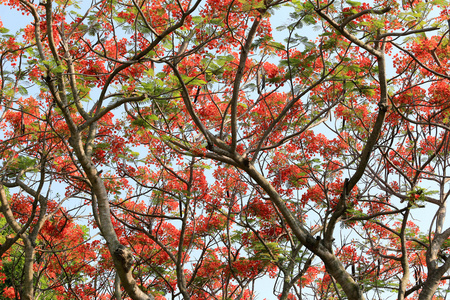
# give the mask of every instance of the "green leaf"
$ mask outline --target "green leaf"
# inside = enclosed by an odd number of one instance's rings
[[[28,91],[25,87],[21,86],[18,87],[19,93],[20,94],[24,96],[28,95]]]
[[[66,69],[67,71],[67,67],[64,65],[58,65],[56,68],[52,69],[52,73],[58,74],[61,73],[63,73]]]
[[[433,5],[447,6],[448,5],[448,1],[444,0],[434,0],[430,3]]]
[[[203,18],[200,16],[193,16],[192,19],[193,23],[197,24],[203,22]]]
[[[145,73],[150,77],[154,77],[155,73],[154,75],[154,69],[151,68],[145,71]]]
[[[285,45],[282,44],[277,42],[271,41],[268,45],[272,47],[280,50],[284,50],[285,49]]]
[[[334,34],[333,32],[325,32],[319,35],[320,36],[330,36]]]
[[[192,85],[199,86],[206,85],[207,83],[207,82],[201,79],[199,79],[195,77],[190,77],[185,75],[181,75],[183,80],[186,85]]]
[[[346,0],[346,3],[349,4],[349,5],[354,7],[355,6],[360,6],[361,4],[360,2],[356,1]]]
[[[216,25],[221,25],[223,22],[223,20],[218,18],[216,19],[212,19],[211,18],[210,23]]]
[[[244,103],[238,103],[237,105],[242,107],[246,109],[248,108],[248,105]]]

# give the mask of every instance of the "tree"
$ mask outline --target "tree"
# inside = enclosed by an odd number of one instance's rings
[[[26,299],[110,299],[165,299],[256,299],[255,282],[275,277],[274,295],[280,299],[380,299],[393,298],[442,299],[448,294],[450,230],[445,223],[448,188],[449,77],[448,10],[446,1],[374,1],[366,4],[353,1],[130,1],[100,1],[89,4],[48,0],[40,3],[23,0],[4,2],[3,10],[18,10],[32,20],[14,35],[0,24],[1,125],[2,131],[1,213],[2,297]],[[278,28],[283,40],[273,38],[272,16],[291,13],[285,25]]]

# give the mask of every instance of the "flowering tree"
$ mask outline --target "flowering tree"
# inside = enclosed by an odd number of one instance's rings
[[[445,222],[448,192],[449,136],[449,67],[450,59],[448,13],[446,1],[374,1],[366,4],[353,1],[201,1],[94,1],[90,4],[50,0],[41,2],[3,1],[2,11],[17,10],[31,20],[13,35],[0,22],[1,187],[1,292],[3,298],[38,299],[166,299],[257,299],[256,282],[276,278],[273,294],[280,299],[383,299],[390,298],[445,299],[448,289],[450,229]],[[272,18],[290,13],[284,25],[273,31]]]

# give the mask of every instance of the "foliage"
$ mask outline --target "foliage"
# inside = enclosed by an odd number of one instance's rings
[[[1,153],[0,224],[0,292],[3,299],[261,299],[255,284],[276,281],[273,292],[278,299],[444,299],[448,293],[450,258],[450,228],[445,221],[448,192],[450,89],[448,72],[450,61],[448,5],[446,1],[315,1],[291,0],[99,1],[95,2],[10,0],[0,2],[2,11],[18,11],[30,19],[15,33],[0,24],[0,149]],[[275,32],[270,22],[287,14],[291,16]]]

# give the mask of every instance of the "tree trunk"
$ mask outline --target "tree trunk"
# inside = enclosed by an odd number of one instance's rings
[[[359,286],[345,269],[337,257],[325,247],[321,241],[314,238],[293,215],[291,211],[286,206],[283,200],[277,192],[267,180],[252,166],[246,169],[247,173],[260,185],[269,196],[274,204],[283,216],[295,235],[303,245],[313,253],[320,257],[324,263],[328,272],[332,275],[341,286],[349,300],[361,300],[365,299]]]
[[[35,249],[31,243],[28,239],[24,239],[25,247],[25,260],[23,274],[24,272],[24,280],[23,287],[21,295],[22,300],[34,300],[34,272],[33,267],[35,260]]]
[[[109,201],[107,191],[103,182],[93,163],[86,154],[80,136],[78,132],[73,132],[69,142],[73,148],[78,159],[86,175],[90,182],[92,192],[96,196],[98,204],[98,214],[100,223],[98,226],[106,242],[114,263],[117,274],[119,275],[120,281],[125,290],[133,300],[154,300],[153,296],[145,294],[139,287],[133,277],[132,272],[133,258],[131,250],[121,245],[115,232],[111,217]]]

